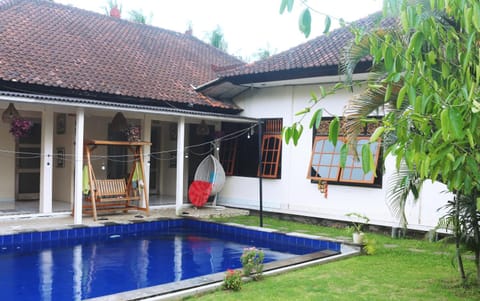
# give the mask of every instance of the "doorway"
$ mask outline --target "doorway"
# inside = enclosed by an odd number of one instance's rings
[[[161,160],[158,158],[161,158],[160,154],[161,136],[161,127],[157,126],[152,126],[151,131],[151,141],[150,156],[149,160],[150,164],[149,185],[149,191],[150,195],[160,195],[160,182]]]
[[[30,136],[18,138],[16,145],[16,175],[15,200],[20,201],[39,200],[40,186],[41,148],[41,123],[38,121],[34,121]]]

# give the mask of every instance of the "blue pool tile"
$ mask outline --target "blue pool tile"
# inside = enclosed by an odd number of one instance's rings
[[[83,228],[79,228],[75,229],[75,237],[78,238],[84,238],[85,236],[85,229],[87,228],[81,227]]]
[[[39,232],[32,232],[32,236],[31,241],[34,242],[40,242],[41,240],[41,233]]]
[[[64,240],[68,238],[67,230],[60,230],[59,233],[59,239]]]
[[[75,238],[75,234],[76,234],[74,230],[75,229],[69,229],[65,232],[67,232],[67,237],[68,239],[72,239]]]
[[[90,236],[94,238],[96,237],[100,237],[101,235],[100,228],[104,228],[102,227],[93,227],[89,228],[91,229],[91,235],[93,236]]]
[[[22,241],[25,242],[31,242],[32,240],[32,233],[30,232],[26,233],[22,233],[21,235],[22,237]]]
[[[17,234],[13,235],[13,243],[16,244],[22,243],[22,234]]]
[[[60,232],[62,231],[56,230],[52,231],[51,232],[51,240],[54,241],[59,240],[60,238]]]
[[[13,243],[13,235],[6,235],[4,236],[3,237],[3,244],[8,245],[14,244]]]
[[[151,224],[152,223],[149,222],[145,223],[144,228],[144,230],[149,231],[151,230]]]
[[[45,232],[40,232],[41,238],[40,237],[41,241],[47,242],[45,241],[51,241],[51,231],[43,231]]]
[[[84,236],[85,238],[89,238],[94,236],[93,232],[93,228],[89,227],[85,227],[84,230]]]
[[[105,236],[106,234],[107,229],[106,228],[105,226],[102,226],[97,228],[98,234],[100,236]]]
[[[131,224],[127,225],[127,227],[126,232],[129,233],[135,233],[137,228],[137,226],[134,222],[134,224]]]

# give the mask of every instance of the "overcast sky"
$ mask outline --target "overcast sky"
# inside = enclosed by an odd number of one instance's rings
[[[249,58],[260,49],[268,49],[275,53],[283,51],[307,41],[303,35],[298,29],[298,18],[303,7],[300,0],[295,0],[296,4],[292,13],[279,14],[280,0],[117,0],[122,6],[122,18],[128,18],[128,12],[133,9],[140,10],[147,16],[151,16],[151,25],[184,33],[191,23],[194,36],[206,41],[206,35],[219,25],[223,31],[228,47],[227,52],[245,58]],[[342,18],[347,21],[352,21],[366,16],[381,9],[382,0],[309,0],[308,3],[317,11],[328,14],[336,18]],[[58,3],[71,5],[103,14],[108,0],[53,0]],[[322,35],[324,16],[313,12],[312,32],[310,38]]]

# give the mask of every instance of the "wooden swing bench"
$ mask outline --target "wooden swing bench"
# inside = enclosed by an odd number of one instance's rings
[[[146,187],[134,189],[132,184],[134,180],[135,171],[138,165],[140,175],[136,175],[145,180],[143,156],[143,147],[151,144],[150,142],[134,141],[136,142],[118,141],[90,140],[85,142],[84,146],[86,161],[88,169],[89,194],[85,196],[85,201],[82,207],[83,213],[92,215],[95,221],[97,218],[97,213],[108,212],[136,210],[144,211],[149,216],[149,202]],[[93,170],[91,159],[91,152],[100,145],[107,146],[111,145],[118,146],[124,146],[131,150],[133,154],[133,160],[128,179],[121,178],[119,179],[97,179]]]
[[[95,206],[97,212],[112,212],[122,210],[126,211],[129,209],[136,209],[139,207],[131,204],[131,201],[140,201],[140,195],[132,196],[127,186],[125,179],[102,179],[100,180],[94,180],[95,198]],[[94,209],[90,195],[87,199],[88,203],[84,205],[84,213]]]

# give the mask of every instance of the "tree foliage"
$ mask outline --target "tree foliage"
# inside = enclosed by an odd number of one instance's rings
[[[217,25],[217,26],[212,32],[208,33],[208,40],[211,45],[221,50],[226,51],[227,51],[228,45],[225,39],[224,33],[223,32],[220,26]]]
[[[384,155],[394,155],[397,159],[397,170],[403,162],[421,180],[441,181],[456,195],[460,206],[477,208],[473,212],[458,210],[470,215],[468,219],[474,244],[480,245],[479,222],[475,212],[479,210],[477,197],[480,190],[480,89],[480,2],[476,0],[385,0],[384,5],[384,18],[393,18],[397,21],[396,26],[383,27],[381,21],[375,29],[367,31],[351,29],[357,35],[346,51],[342,69],[346,74],[346,79],[351,79],[356,64],[368,54],[372,60],[372,73],[363,92],[351,99],[344,113],[346,138],[351,151],[355,151],[359,129],[370,121],[369,114],[380,109],[386,112],[382,120],[382,125],[374,136],[383,136],[385,143]],[[329,137],[332,142],[336,141],[339,132],[338,127],[331,127]],[[306,35],[310,32],[309,19],[303,19],[301,29]],[[480,282],[480,253],[477,247],[475,253],[478,278]],[[364,152],[359,154],[364,162],[371,160],[371,154]],[[311,111],[318,101],[301,112],[302,117]],[[294,124],[284,133],[292,133],[300,125]],[[372,171],[372,165],[363,164],[364,172]],[[281,7],[289,7],[291,1],[282,0]],[[346,81],[347,88],[353,83]]]
[[[148,17],[144,14],[142,10],[138,9],[134,10],[129,11],[129,21],[142,24],[149,24],[151,23],[152,15],[151,15]]]

